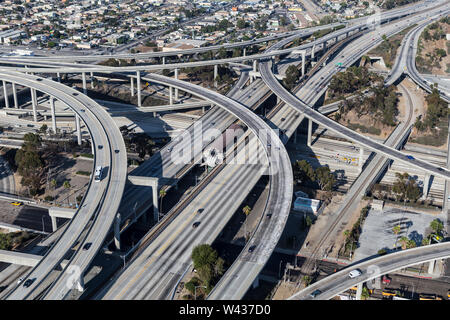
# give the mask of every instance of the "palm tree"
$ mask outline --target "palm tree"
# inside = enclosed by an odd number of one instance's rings
[[[400,225],[397,225],[393,227],[392,230],[395,235],[398,235],[400,233],[401,229]]]
[[[166,195],[166,191],[164,189],[160,189],[159,193],[160,199],[160,212],[162,212],[162,201],[165,195]]]
[[[70,189],[71,186],[69,181],[67,179],[65,182],[64,180],[63,187],[66,189]]]
[[[343,233],[343,234],[347,239],[349,237],[350,233],[350,231],[349,230],[345,230]]]
[[[250,214],[252,209],[247,205],[242,209],[243,213],[247,216],[246,217]]]

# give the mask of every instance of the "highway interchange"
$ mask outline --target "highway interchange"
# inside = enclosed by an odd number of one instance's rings
[[[405,153],[374,141],[340,125],[311,108],[320,96],[315,88],[325,89],[326,84],[337,69],[330,63],[308,80],[297,98],[281,86],[272,71],[271,61],[265,59],[298,50],[307,50],[309,56],[313,46],[355,32],[365,27],[356,25],[336,31],[309,44],[293,49],[279,49],[296,37],[309,35],[319,28],[286,35],[286,39],[279,42],[263,54],[220,60],[158,65],[148,65],[117,68],[67,64],[53,63],[44,58],[34,58],[29,61],[6,59],[0,61],[16,64],[36,65],[34,73],[128,72],[173,69],[202,65],[213,65],[250,60],[260,60],[259,71],[263,81],[257,80],[243,90],[238,89],[249,75],[244,71],[238,84],[229,96],[236,96],[236,101],[209,90],[178,80],[150,73],[143,75],[142,79],[176,88],[207,100],[224,109],[212,108],[203,118],[203,131],[195,131],[195,126],[190,127],[194,138],[189,144],[195,144],[196,136],[206,131],[208,123],[220,123],[220,129],[214,138],[237,119],[246,124],[252,133],[246,132],[250,137],[249,148],[257,148],[256,137],[268,156],[268,172],[270,179],[270,190],[265,213],[261,217],[261,222],[237,260],[230,268],[211,294],[212,299],[241,299],[269,258],[281,234],[290,209],[292,193],[292,171],[289,158],[280,140],[265,122],[245,106],[254,106],[269,91],[264,84],[287,104],[279,106],[271,117],[272,124],[286,132],[280,139],[285,143],[305,116],[355,142],[390,159],[399,160],[446,179],[450,178],[448,170],[418,159],[409,159]],[[84,230],[89,229],[80,243],[94,243],[89,251],[81,250],[81,244],[70,260],[70,264],[79,267],[84,273],[100,248],[118,211],[124,218],[136,213],[136,206],[132,210],[130,204],[139,202],[140,211],[145,211],[151,204],[151,200],[141,201],[142,194],[134,192],[132,188],[124,192],[126,177],[126,151],[120,133],[104,110],[89,98],[75,90],[43,78],[15,73],[26,69],[3,67],[0,75],[0,79],[34,88],[53,96],[69,105],[82,119],[88,128],[96,146],[100,143],[105,147],[103,152],[95,151],[95,164],[111,168],[107,178],[99,184],[91,184],[80,209],[66,229],[73,228],[71,232],[66,231],[27,277],[37,279],[28,290],[20,285],[6,296],[11,299],[31,298],[33,292],[75,244]],[[222,218],[217,212],[217,208],[227,208],[229,215],[242,200],[263,173],[264,166],[227,165],[227,169],[220,171],[213,181],[224,181],[220,184],[209,183],[201,192],[210,195],[192,199],[191,203],[145,248],[145,254],[138,255],[110,286],[104,298],[147,299],[170,298],[175,284],[189,267],[191,248],[198,243],[211,243],[220,232],[219,221],[224,225],[229,217]],[[170,178],[179,177],[180,172],[186,172],[186,164],[175,165],[170,159],[170,150],[189,146],[183,139],[176,139],[132,174]],[[375,33],[358,38],[358,47],[348,46],[341,53],[347,67],[380,41],[380,36]],[[66,284],[71,275],[67,267],[45,294],[47,299],[63,299],[70,288]],[[424,18],[419,14],[411,21],[403,20],[391,22],[383,33],[389,35],[398,32],[416,20]],[[201,230],[193,232],[189,222],[194,220],[195,208],[204,208]],[[218,197],[207,207],[206,203],[223,189],[239,197],[226,199]],[[200,143],[200,149],[189,158],[190,162],[198,162],[202,147]],[[258,134],[263,131],[270,132],[270,141],[264,141]],[[64,57],[71,61],[79,61],[81,57]],[[391,15],[405,15],[406,8]],[[100,58],[83,56],[83,60],[97,60]],[[251,253],[246,250],[255,244],[257,249]],[[271,219],[264,219],[267,213],[275,213]],[[229,48],[251,44],[230,44]],[[142,275],[151,263],[155,267]],[[438,257],[443,251],[438,249],[433,257]],[[441,9],[434,9],[436,14],[444,14]],[[115,55],[119,58],[127,58],[132,55]],[[118,207],[123,194],[125,201]],[[203,52],[205,48],[199,48],[194,52]],[[279,72],[288,66],[281,64]],[[245,275],[244,279],[239,278],[238,274]],[[377,36],[377,41],[373,41],[372,36]],[[229,201],[226,207],[222,201]]]

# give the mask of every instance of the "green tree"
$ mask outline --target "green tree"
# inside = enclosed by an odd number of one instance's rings
[[[246,23],[244,19],[239,19],[236,24],[237,28],[240,29],[244,29],[246,27]]]
[[[296,66],[295,65],[291,65],[287,68],[286,72],[285,77],[283,80],[284,86],[289,90],[291,90],[295,85],[299,77],[300,73]]]
[[[298,183],[301,183],[311,181],[315,181],[315,172],[314,170],[308,161],[304,160],[300,160],[295,162],[293,170],[293,174]]]
[[[242,209],[243,213],[247,216],[246,217],[250,214],[252,209],[247,205]]]
[[[315,172],[316,180],[321,190],[330,191],[331,191],[336,182],[336,180],[334,176],[331,172],[329,167],[327,166],[322,166],[318,168],[317,168]]]
[[[64,180],[63,187],[66,189],[70,189],[71,187],[70,183],[67,179],[65,182]]]
[[[191,256],[193,263],[195,269],[196,269],[200,279],[204,285],[208,287],[208,290],[210,290],[214,278],[219,276],[223,274],[224,270],[224,261],[219,257],[217,252],[211,246],[207,244],[202,244],[193,248]]]
[[[442,221],[438,219],[434,219],[430,224],[430,228],[438,235],[440,235],[444,227],[443,223]]]
[[[401,229],[400,225],[397,225],[392,228],[392,232],[396,235],[398,235],[400,233]]]

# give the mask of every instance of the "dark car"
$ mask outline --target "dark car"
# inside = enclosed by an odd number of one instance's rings
[[[98,149],[102,149],[104,147],[102,145],[98,145]]]
[[[118,153],[121,152],[117,149],[115,149],[115,153]]]
[[[269,217],[269,220],[272,216],[272,214],[270,213],[266,215],[268,219]]]
[[[322,293],[320,290],[317,290],[313,291],[310,295],[312,298],[314,298],[318,295]]]
[[[26,287],[30,287],[32,283],[37,279],[35,278],[31,278],[33,279],[27,279],[24,284],[23,286]]]
[[[83,246],[83,250],[88,250],[91,246],[92,244],[93,243],[89,242],[87,243]]]
[[[256,247],[256,245],[253,245],[249,247],[248,252],[253,252]]]
[[[407,155],[407,158],[411,160],[414,160],[414,157],[410,155]]]
[[[193,228],[197,228],[200,224],[200,223],[198,220],[196,223],[195,221],[192,225]]]

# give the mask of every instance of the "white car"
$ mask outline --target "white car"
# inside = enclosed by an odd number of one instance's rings
[[[354,270],[349,273],[349,277],[351,278],[355,278],[361,275],[363,273],[358,269],[356,269]]]

